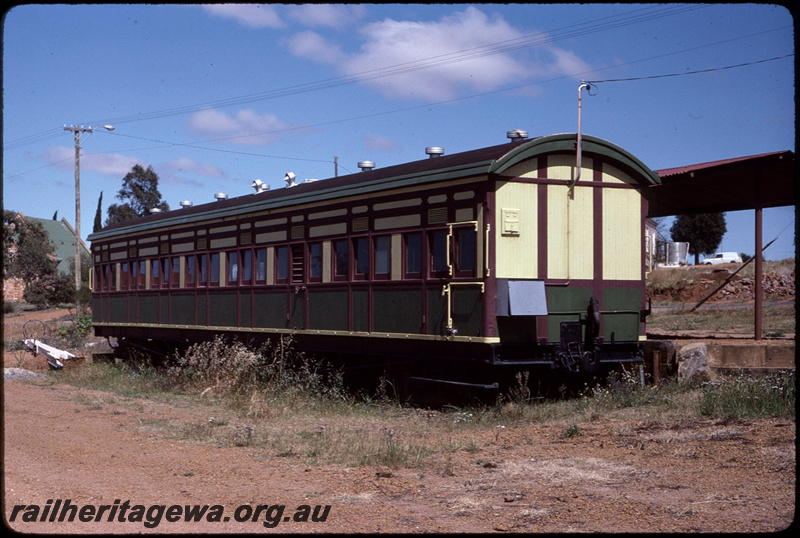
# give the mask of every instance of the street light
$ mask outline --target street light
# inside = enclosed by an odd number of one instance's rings
[[[64,131],[71,131],[74,133],[75,153],[75,197],[76,209],[75,232],[76,237],[75,246],[75,279],[76,291],[80,293],[81,285],[81,256],[80,243],[81,239],[80,228],[80,221],[81,217],[80,212],[80,138],[83,133],[89,133],[85,139],[96,129],[101,128],[110,131],[115,130],[112,125],[107,124],[97,127],[85,126],[64,126]]]

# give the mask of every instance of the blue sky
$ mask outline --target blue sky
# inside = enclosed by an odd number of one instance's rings
[[[286,172],[293,171],[299,179],[334,177],[334,157],[341,175],[358,171],[357,161],[371,160],[381,167],[425,158],[425,146],[443,146],[448,154],[507,142],[506,131],[522,128],[534,136],[577,131],[577,90],[579,81],[681,75],[633,81],[600,83],[583,100],[583,132],[612,142],[628,150],[654,170],[795,148],[793,18],[784,7],[759,4],[479,5],[236,5],[21,5],[6,12],[3,22],[3,207],[47,219],[56,212],[74,223],[74,138],[62,126],[114,124],[113,133],[99,129],[83,141],[81,157],[82,237],[91,233],[98,199],[103,190],[103,216],[133,165],[152,166],[160,178],[160,192],[173,209],[183,200],[210,203],[218,191],[233,197],[250,194],[254,178],[280,189]],[[764,243],[783,232],[765,254],[769,260],[794,256],[794,207],[765,210]],[[728,213],[728,230],[720,250],[754,253],[753,211]]]

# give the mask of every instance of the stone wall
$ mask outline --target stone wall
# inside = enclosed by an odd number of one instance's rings
[[[3,281],[3,292],[4,302],[23,302],[23,294],[25,286],[23,281],[18,278],[11,278]]]

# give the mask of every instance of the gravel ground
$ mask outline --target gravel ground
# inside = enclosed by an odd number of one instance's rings
[[[452,445],[475,447],[438,455],[423,468],[395,468],[312,464],[301,456],[270,453],[254,447],[220,446],[175,440],[171,426],[208,421],[199,407],[132,398],[59,384],[57,371],[40,378],[48,368],[45,360],[25,350],[4,353],[3,410],[3,511],[9,528],[22,533],[252,533],[274,532],[329,533],[506,532],[545,533],[576,532],[627,533],[660,532],[773,532],[790,528],[796,515],[796,423],[792,420],[702,420],[690,417],[673,421],[646,422],[608,417],[583,422],[574,436],[563,435],[569,424],[526,424],[498,431],[491,427],[453,435]],[[168,522],[164,517],[157,526],[105,517],[89,522],[25,521],[25,508],[10,522],[15,505],[45,505],[68,498],[73,505],[152,506],[221,505],[228,521]],[[276,528],[265,529],[265,514],[255,521],[235,521],[261,504],[286,507]],[[330,508],[324,521],[295,522],[292,518],[300,506]],[[440,420],[444,414],[422,413],[415,420]]]
[[[438,457],[425,468],[350,467],[312,464],[300,456],[288,457],[250,447],[223,447],[175,440],[163,426],[207,419],[197,408],[126,397],[40,381],[5,380],[4,385],[4,514],[10,519],[14,505],[46,505],[49,499],[70,499],[74,505],[111,505],[129,501],[131,505],[222,505],[229,520],[218,522],[162,522],[152,529],[133,521],[24,522],[20,515],[9,526],[22,533],[89,533],[168,532],[193,533],[264,532],[263,520],[238,523],[233,515],[239,506],[286,505],[286,518],[302,505],[331,507],[324,523],[283,521],[271,531],[343,533],[408,532],[773,532],[788,528],[795,518],[795,422],[785,420],[721,421],[686,419],[673,424],[604,419],[582,423],[576,436],[564,437],[564,425],[530,424],[495,432],[490,428],[469,434],[478,451],[456,451]]]

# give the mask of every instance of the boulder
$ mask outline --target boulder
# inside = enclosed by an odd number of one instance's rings
[[[708,366],[708,357],[706,343],[693,343],[683,346],[676,353],[677,373],[679,381],[687,381],[694,378],[698,378],[706,380],[710,378]]]

